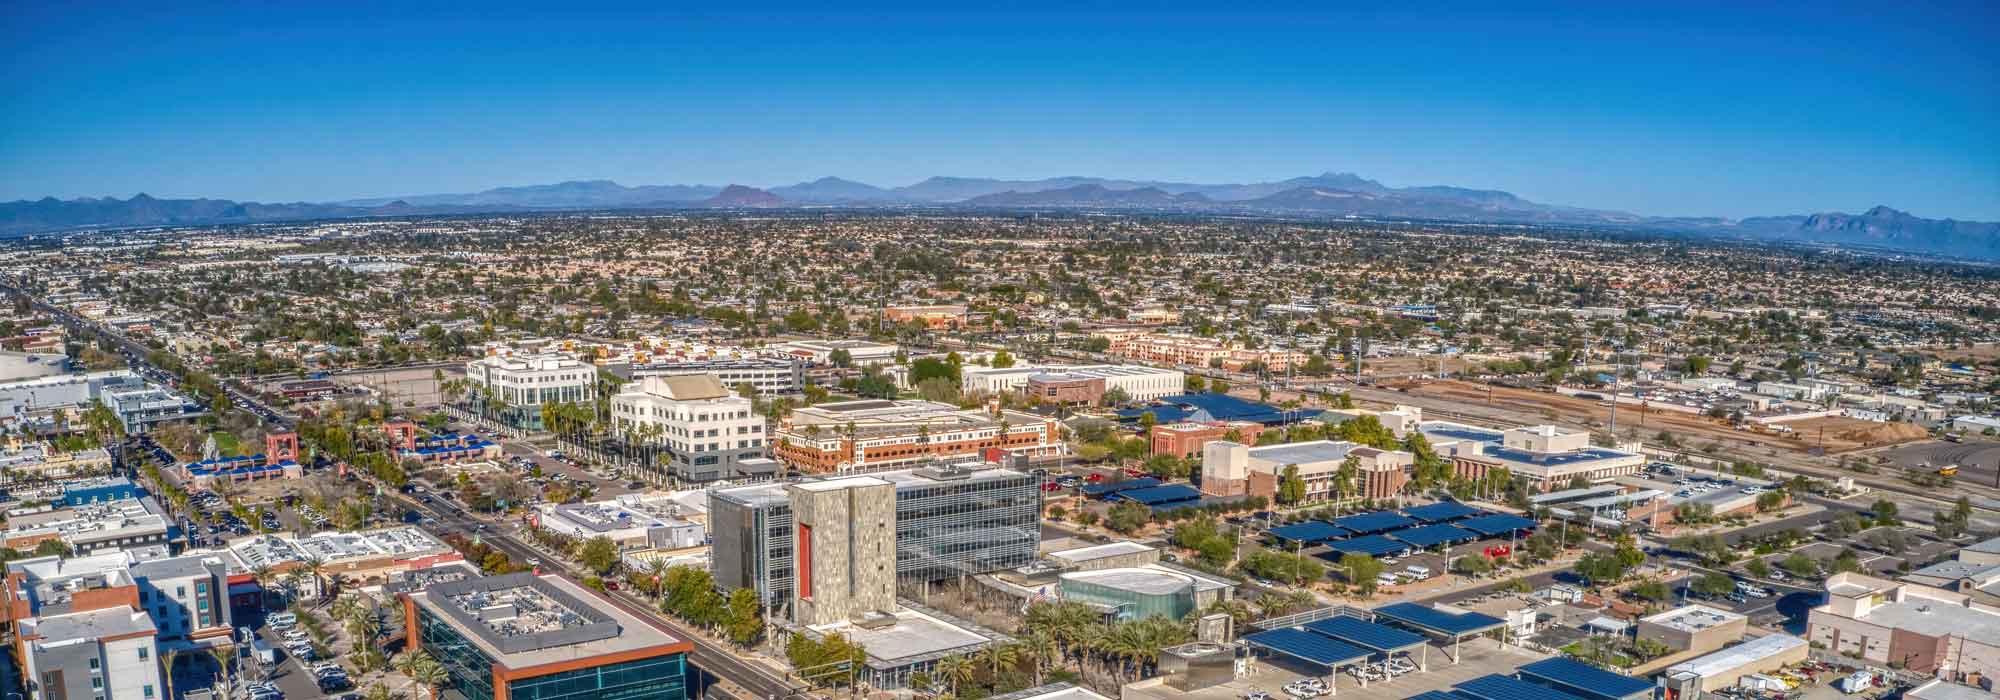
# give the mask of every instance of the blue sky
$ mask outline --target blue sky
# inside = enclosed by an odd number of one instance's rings
[[[1150,5],[1011,4],[976,10],[938,9],[945,2],[838,9],[763,3],[753,14],[722,3],[617,5],[483,2],[443,8],[406,3],[93,3],[0,1],[0,199],[148,194],[284,201],[451,192],[574,179],[779,186],[831,174],[891,187],[936,174],[1020,178],[1077,175],[1236,183],[1346,170],[1396,185],[1446,184],[1505,189],[1534,200],[1660,215],[1753,215],[1895,206],[1924,216],[2000,220],[2000,11],[1991,3],[1659,3],[1353,3]]]

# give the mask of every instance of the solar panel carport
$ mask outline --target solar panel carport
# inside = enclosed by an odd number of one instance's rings
[[[1405,552],[1411,548],[1409,544],[1381,535],[1371,535],[1343,540],[1336,540],[1327,543],[1333,552],[1338,554],[1359,553],[1377,557]]]
[[[1479,700],[1584,700],[1578,697],[1556,689],[1497,674],[1490,674],[1456,684],[1456,692]]]
[[[1522,666],[1517,671],[1521,678],[1592,700],[1638,700],[1651,695],[1655,686],[1648,681],[1598,668],[1569,658],[1555,657]]]
[[[1242,638],[1247,644],[1326,668],[1331,672],[1337,669],[1366,659],[1371,654],[1367,650],[1347,644],[1325,636],[1291,628],[1284,628],[1253,633]]]
[[[1379,511],[1336,518],[1333,524],[1356,535],[1376,534],[1414,525],[1418,522],[1395,511]]]
[[[1121,481],[1087,484],[1081,487],[1080,491],[1084,496],[1093,498],[1107,496],[1118,492],[1160,486],[1163,482],[1152,476]]]
[[[1416,650],[1419,656],[1418,667],[1420,671],[1427,670],[1427,639],[1421,635],[1352,617],[1341,616],[1318,621],[1305,625],[1306,630],[1366,649],[1384,656]]]
[[[1494,514],[1469,519],[1454,523],[1454,526],[1474,531],[1483,536],[1494,536],[1507,534],[1516,531],[1536,528],[1536,523],[1528,518],[1509,514]]]
[[[1455,544],[1479,539],[1480,535],[1469,530],[1446,524],[1437,524],[1390,532],[1387,536],[1421,549],[1443,544]]]
[[[1268,534],[1281,540],[1309,544],[1314,544],[1346,536],[1346,532],[1325,521],[1308,521],[1269,529]]]
[[[1407,698],[1404,700],[1471,700],[1466,696],[1460,695],[1444,690],[1431,690]]]
[[[1156,508],[1176,504],[1183,504],[1199,500],[1202,496],[1196,488],[1183,484],[1168,485],[1133,489],[1113,493],[1110,497],[1119,500],[1127,500]]]
[[[1459,660],[1459,644],[1466,636],[1475,636],[1497,629],[1502,629],[1504,634],[1504,621],[1498,618],[1474,612],[1450,612],[1414,603],[1405,602],[1381,606],[1372,611],[1378,623],[1384,620],[1443,639],[1452,640],[1451,657],[1456,664]]]
[[[1403,514],[1423,523],[1440,523],[1483,514],[1484,511],[1453,501],[1446,501],[1437,503],[1402,509]]]

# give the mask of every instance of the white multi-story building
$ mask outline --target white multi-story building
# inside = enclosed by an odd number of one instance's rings
[[[861,340],[842,339],[838,340],[810,340],[794,341],[777,346],[775,350],[784,355],[798,358],[817,365],[831,364],[835,351],[846,351],[851,361],[851,365],[856,367],[893,362],[900,349],[897,344]]]
[[[594,399],[597,374],[595,366],[564,354],[545,353],[525,356],[489,356],[467,363],[466,375],[473,388],[470,398],[476,403],[491,398],[507,408],[502,414],[505,422],[526,430],[543,429],[541,406],[566,402],[583,403]]]
[[[1081,365],[1077,366],[1017,365],[1009,368],[966,366],[961,368],[961,390],[967,393],[995,394],[1021,391],[1032,376],[1055,373],[1083,377],[1104,379],[1104,390],[1121,389],[1133,401],[1147,401],[1185,393],[1185,374],[1179,370],[1130,365]]]
[[[795,358],[764,358],[707,360],[631,365],[631,373],[634,380],[652,376],[676,376],[700,374],[714,374],[724,385],[733,389],[744,384],[750,385],[758,395],[769,397],[801,394],[804,387],[803,361]]]
[[[630,384],[611,398],[611,412],[619,432],[629,443],[644,447],[642,475],[658,480],[671,477],[692,483],[747,476],[767,476],[773,464],[763,460],[768,446],[765,418],[754,409],[753,400],[734,395],[714,374],[647,377]],[[757,470],[756,474],[745,473],[747,467]]]

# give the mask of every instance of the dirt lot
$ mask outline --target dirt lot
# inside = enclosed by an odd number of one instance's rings
[[[342,385],[362,387],[374,392],[386,392],[392,405],[401,408],[429,409],[436,406],[443,400],[436,380],[437,370],[425,368],[404,369],[349,373],[336,376],[335,380]],[[457,369],[445,369],[446,379],[457,376]]]
[[[1675,434],[1682,443],[1697,447],[1713,442],[1757,448],[1772,448],[1804,453],[1815,447],[1823,447],[1827,453],[1837,453],[1922,439],[1922,431],[1911,426],[1897,426],[1839,417],[1820,418],[1792,423],[1793,436],[1734,429],[1715,420],[1676,411],[1642,410],[1636,406],[1620,405],[1618,410],[1621,430],[1635,429],[1649,439],[1663,429]],[[1531,390],[1479,385],[1456,381],[1436,381],[1407,384],[1406,393],[1501,408],[1529,415],[1539,415],[1543,420],[1604,424],[1609,422],[1611,408],[1596,401]]]

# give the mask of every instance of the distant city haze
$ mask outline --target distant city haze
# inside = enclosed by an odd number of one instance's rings
[[[852,7],[641,4],[577,7],[496,2],[470,7],[58,3],[10,5],[0,64],[0,200],[147,195],[259,202],[344,202],[606,178],[627,186],[744,184],[769,190],[830,176],[896,189],[939,175],[1022,180],[1069,176],[1189,183],[1260,183],[1325,172],[1354,172],[1394,188],[1433,185],[1502,190],[1532,202],[1660,216],[1743,217],[1866,211],[1881,205],[1935,219],[2000,221],[2000,52],[1991,36],[2000,14],[1993,3],[1754,5],[1583,3],[1264,8],[1220,4],[1123,7],[1055,4],[963,12],[929,5]]]

